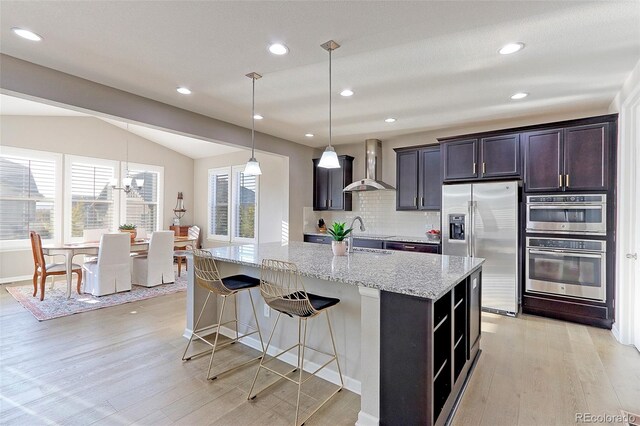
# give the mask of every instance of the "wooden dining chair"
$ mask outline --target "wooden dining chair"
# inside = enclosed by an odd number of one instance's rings
[[[37,233],[33,231],[30,231],[30,237],[34,262],[34,267],[33,284],[34,288],[33,297],[37,295],[38,280],[40,285],[40,301],[44,300],[46,278],[50,276],[66,275],[66,265],[63,263],[56,263],[46,264],[42,248],[41,236]],[[77,273],[77,292],[80,294],[82,279],[82,273],[81,266],[76,264],[72,264],[72,273]]]
[[[195,240],[193,244],[189,244],[184,247],[174,247],[174,256],[177,262],[178,268],[178,276],[181,277],[181,272],[182,262],[185,261],[185,271],[187,267],[186,258],[187,252],[196,249],[200,249],[199,242],[200,228],[195,225],[189,227],[188,232],[188,237]]]

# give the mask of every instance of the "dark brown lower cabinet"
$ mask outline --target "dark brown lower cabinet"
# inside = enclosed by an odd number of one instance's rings
[[[388,250],[409,251],[438,254],[440,253],[440,245],[436,244],[417,243],[413,243],[393,241],[385,241],[383,247]]]
[[[436,300],[421,298],[395,293],[381,291],[380,403],[380,425],[444,425],[450,416],[457,400],[461,397],[465,382],[470,376],[471,367],[479,355],[480,329],[481,270],[477,270]]]

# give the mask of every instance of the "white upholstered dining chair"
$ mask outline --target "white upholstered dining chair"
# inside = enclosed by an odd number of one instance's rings
[[[174,231],[158,231],[152,233],[147,254],[138,256],[132,258],[132,279],[134,284],[143,286],[150,287],[167,283],[172,283],[176,280],[173,265],[173,255]]]
[[[130,238],[128,233],[116,233],[112,234],[105,234],[101,237],[97,260],[83,263],[84,275],[84,293],[90,293],[95,296],[101,296],[131,290],[131,275],[129,255],[130,247]]]

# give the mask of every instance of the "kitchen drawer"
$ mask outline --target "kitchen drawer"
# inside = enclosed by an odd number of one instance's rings
[[[390,241],[385,241],[384,248],[388,250],[411,251],[418,252],[439,254],[440,250],[440,246],[436,244],[413,243]]]
[[[332,240],[332,237],[327,235],[328,236],[311,235],[305,234],[304,237],[304,242],[316,243],[325,244],[330,244]]]
[[[385,243],[381,240],[364,239],[360,238],[354,238],[354,247],[359,247],[377,249],[383,249],[383,243]]]

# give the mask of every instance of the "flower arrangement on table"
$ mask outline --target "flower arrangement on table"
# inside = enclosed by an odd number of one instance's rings
[[[132,242],[134,241],[137,234],[137,226],[134,224],[123,224],[118,227],[120,232],[126,232],[130,233],[130,237]]]

